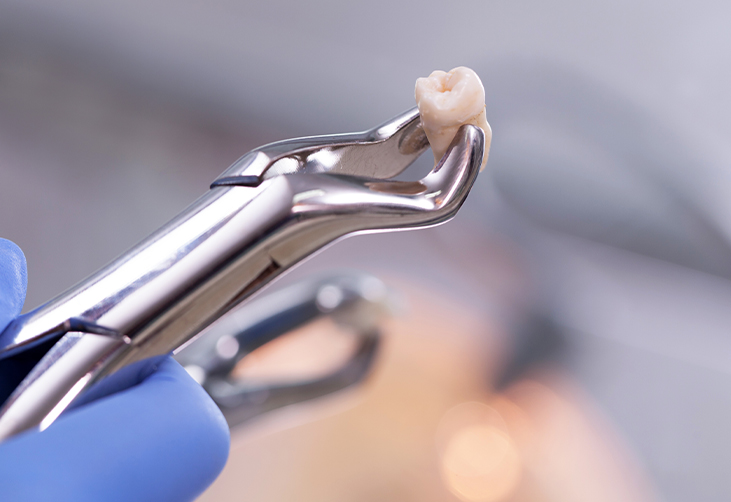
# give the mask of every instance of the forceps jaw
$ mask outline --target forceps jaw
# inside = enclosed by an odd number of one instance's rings
[[[476,126],[466,125],[460,128],[445,155],[427,176],[417,181],[378,180],[370,178],[327,174],[285,176],[295,193],[292,210],[300,219],[337,217],[344,234],[359,230],[396,228],[403,229],[429,226],[441,223],[454,216],[465,200],[477,176],[482,159],[485,139],[483,131]]]
[[[383,179],[391,178],[401,173],[429,147],[417,108],[413,108],[372,129],[361,133],[328,135],[291,139],[265,145],[248,153],[237,161],[211,184],[211,188],[219,186],[257,186],[263,181],[279,175],[301,173],[321,173],[344,174]]]
[[[294,174],[280,177],[274,181],[291,193],[292,206],[279,222],[267,247],[269,255],[277,266],[285,269],[313,253],[347,236],[370,231],[404,230],[439,225],[454,217],[466,198],[478,174],[482,161],[485,139],[483,131],[476,126],[466,125],[460,128],[444,156],[429,174],[420,181],[408,182],[329,174]]]

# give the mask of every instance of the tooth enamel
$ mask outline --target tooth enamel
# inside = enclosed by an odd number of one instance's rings
[[[457,67],[448,72],[438,70],[431,73],[429,77],[416,79],[415,96],[424,129],[435,157],[435,163],[441,160],[460,126],[466,124],[478,126],[484,131],[486,142],[482,168],[486,165],[491,139],[491,129],[486,120],[485,109],[485,91],[480,79],[474,71],[466,67]]]

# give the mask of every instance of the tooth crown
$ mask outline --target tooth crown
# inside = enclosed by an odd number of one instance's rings
[[[417,79],[415,92],[417,104],[423,121],[432,122],[437,122],[443,126],[459,126],[478,114],[484,109],[485,97],[484,87],[476,73],[471,69],[464,67],[458,67],[448,72],[438,70],[431,73],[429,77]]]
[[[460,125],[471,124],[482,128],[486,137],[486,147],[483,168],[486,162],[491,138],[491,130],[485,116],[485,92],[481,81],[474,71],[466,67],[458,67],[448,72],[438,70],[431,73],[429,77],[416,79],[415,96],[424,129],[437,162],[442,158]]]

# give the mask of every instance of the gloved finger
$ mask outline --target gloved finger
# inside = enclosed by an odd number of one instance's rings
[[[20,314],[25,299],[27,282],[26,263],[24,255],[18,246],[6,239],[0,239],[0,332],[5,329],[9,322]],[[0,402],[5,400],[27,372],[37,360],[36,354],[27,354],[11,361],[5,360],[0,361]]]
[[[230,439],[227,425],[220,411],[201,387],[171,357],[166,357],[142,383],[113,395],[102,398],[64,415],[45,431],[23,434],[0,445],[0,497],[7,500],[140,501],[192,501],[214,480],[225,464],[228,454]]]
[[[27,284],[26,260],[20,248],[11,241],[4,239],[0,239],[0,332],[4,329],[10,321],[19,315],[25,300]]]

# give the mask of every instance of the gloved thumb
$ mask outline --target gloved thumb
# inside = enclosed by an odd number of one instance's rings
[[[5,329],[8,323],[20,314],[25,300],[27,284],[27,273],[25,256],[17,245],[7,239],[0,239],[0,332]]]

